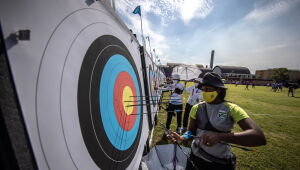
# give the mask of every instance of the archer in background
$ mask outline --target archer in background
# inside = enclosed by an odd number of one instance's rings
[[[170,126],[172,119],[173,116],[177,115],[177,128],[176,130],[179,134],[181,129],[182,115],[182,93],[184,89],[184,85],[180,83],[180,77],[178,74],[174,74],[172,77],[173,84],[167,86],[167,89],[172,92],[171,93],[169,102],[167,108],[166,107],[167,115],[166,128],[170,130]]]
[[[189,115],[190,111],[193,106],[193,105],[198,104],[201,100],[202,102],[201,86],[202,80],[201,78],[197,78],[192,82],[194,82],[194,86],[191,86],[184,89],[186,92],[190,93],[190,95],[187,101],[185,108],[184,116],[183,121],[183,128],[181,129],[181,133],[185,132],[187,129]],[[187,80],[185,83],[185,87],[187,82]]]

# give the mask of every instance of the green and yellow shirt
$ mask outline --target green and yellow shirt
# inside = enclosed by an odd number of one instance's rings
[[[229,102],[225,102],[218,104],[210,104],[203,102],[193,106],[190,112],[190,118],[196,119],[197,123],[197,129],[196,136],[201,136],[205,133],[212,131],[211,129],[207,129],[205,125],[206,125],[208,121],[217,132],[229,132],[234,128],[234,124],[245,118],[249,118],[248,114],[241,108],[235,104]],[[201,143],[197,137],[193,142],[192,146],[192,150],[195,155],[202,157],[199,153],[199,147],[209,154],[215,157],[220,158],[228,158],[233,155],[230,151],[230,146],[219,143],[213,146],[209,147]]]

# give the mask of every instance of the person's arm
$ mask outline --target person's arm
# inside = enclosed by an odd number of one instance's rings
[[[190,113],[189,122],[188,131],[191,131],[194,136],[196,134],[197,126],[196,114],[198,109],[198,105],[194,105],[191,110]],[[176,133],[177,132],[172,132],[167,136],[175,143],[179,143],[188,141],[192,139],[193,139],[190,135],[188,139],[183,137],[184,135],[182,136]]]
[[[193,134],[196,134],[197,127],[197,123],[196,119],[195,119],[191,117],[190,117],[189,121],[189,125],[188,129],[190,132],[191,130]]]
[[[245,118],[247,119],[240,120],[238,123],[238,125],[244,130],[241,132],[232,133],[222,134],[220,136],[220,140],[231,143],[246,146],[257,146],[266,145],[267,141],[266,140],[263,132],[259,126],[252,120],[249,118]]]
[[[167,90],[172,90],[173,88],[173,84],[167,84],[166,87]]]
[[[210,132],[203,135],[202,136],[202,143],[208,145],[208,146],[212,146],[217,143],[221,141],[240,145],[245,146],[249,146],[249,147],[265,145],[267,143],[264,135],[261,129],[257,125],[254,121],[249,118],[246,118],[239,121],[238,124],[243,130],[242,132],[228,133],[220,133]]]
[[[169,132],[171,133],[167,136],[172,140],[172,142],[176,143],[180,143],[189,141],[193,139],[194,138],[190,136],[189,138],[184,138],[183,136],[185,135],[182,135],[182,136],[178,134],[175,132]],[[189,131],[191,131],[193,135],[195,135],[197,127],[197,123],[196,120],[190,117],[189,122],[188,132]]]

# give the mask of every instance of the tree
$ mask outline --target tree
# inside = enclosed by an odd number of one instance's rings
[[[289,72],[287,68],[274,68],[272,71],[272,79],[279,82],[280,81],[285,81],[289,80],[289,74],[288,74]]]

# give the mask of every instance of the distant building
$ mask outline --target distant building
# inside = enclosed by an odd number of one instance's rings
[[[272,80],[272,70],[274,69],[269,69],[265,70],[256,70],[255,74],[256,78],[263,80]],[[289,71],[288,73],[290,82],[291,81],[299,81],[300,79],[300,70],[288,70]]]
[[[251,74],[249,69],[245,67],[233,66],[222,66],[218,65],[213,68],[213,72],[219,74],[222,78],[227,79],[233,80],[244,79],[251,79],[255,78],[255,76]]]
[[[201,64],[194,64],[200,69],[204,68],[205,67]]]
[[[167,66],[173,67],[183,65],[183,63],[167,63]]]
[[[289,80],[295,81],[299,81],[300,79],[300,70],[289,70],[289,74],[288,72],[289,76]]]
[[[272,69],[267,69],[269,70],[256,70],[255,75],[257,79],[266,80],[272,80]]]

